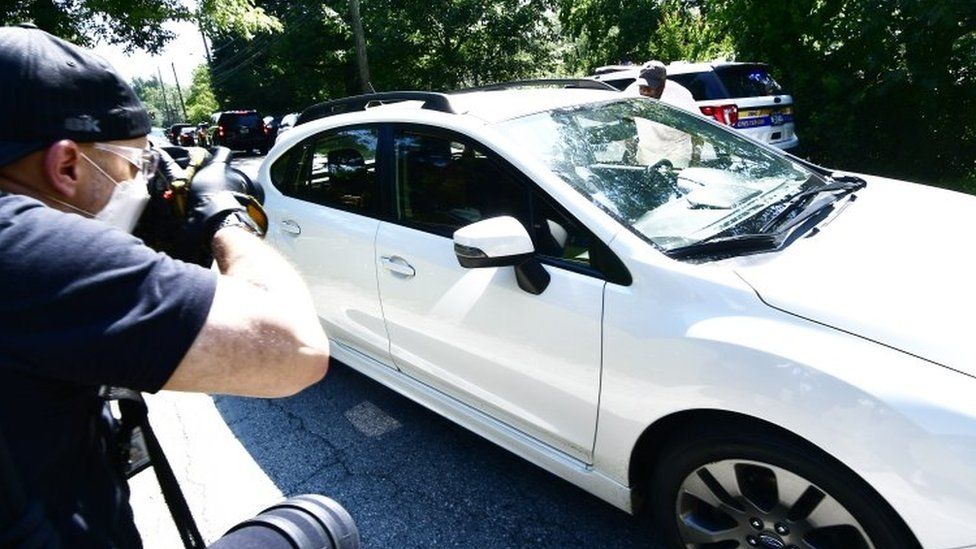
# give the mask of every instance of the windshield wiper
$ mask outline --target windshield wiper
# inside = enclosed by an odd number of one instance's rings
[[[722,237],[714,237],[702,240],[696,243],[667,250],[666,255],[677,259],[719,252],[724,253],[740,253],[770,250],[778,248],[782,242],[782,236],[774,233],[764,234],[746,234]]]
[[[842,197],[861,189],[865,187],[867,183],[863,180],[854,176],[843,175],[836,177],[830,176],[830,183],[817,188],[805,190],[773,203],[770,207],[778,204],[789,203],[786,207],[760,228],[759,233],[769,233],[771,229],[779,225],[787,216],[800,209],[800,213],[793,217],[781,230],[785,230],[802,222],[811,216],[816,214],[820,209],[837,201]],[[825,193],[836,193],[824,200],[816,200],[816,197]]]
[[[794,240],[802,231],[796,230],[803,226],[815,224],[827,216],[833,208],[833,204],[842,197],[865,187],[867,182],[859,178],[844,175],[840,178],[831,178],[831,182],[826,185],[797,193],[775,203],[780,204],[789,202],[788,206],[762,227],[759,232],[725,236],[716,235],[702,240],[696,243],[668,250],[667,255],[674,258],[681,258],[718,253],[729,254],[775,250]],[[787,214],[797,210],[801,211],[784,223],[780,223]]]

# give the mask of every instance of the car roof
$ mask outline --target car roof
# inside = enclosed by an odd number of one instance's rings
[[[669,74],[683,74],[697,72],[703,72],[723,67],[748,65],[752,66],[759,65],[766,65],[763,63],[755,62],[711,61],[713,62],[697,63],[675,62],[668,65],[667,69]]]
[[[490,123],[497,122],[549,110],[589,103],[620,98],[620,92],[607,90],[581,89],[514,89],[508,90],[475,92],[454,94],[450,96],[452,105],[459,112],[471,115]]]
[[[710,71],[722,67],[744,65],[765,65],[765,63],[755,62],[722,61],[716,60],[717,61],[691,63],[682,61],[673,62],[666,66],[668,75],[693,73]],[[593,75],[600,81],[613,80],[619,78],[635,78],[639,76],[641,68],[640,66],[634,66],[632,67],[621,67],[621,70],[605,72],[597,72]]]
[[[492,123],[515,118],[543,111],[605,100],[621,98],[620,92],[610,90],[547,88],[532,88],[530,89],[514,89],[462,92],[447,95],[451,107],[456,114],[472,116],[488,123]],[[401,109],[421,109],[424,102],[417,100],[385,104],[373,107],[369,111],[383,111]]]

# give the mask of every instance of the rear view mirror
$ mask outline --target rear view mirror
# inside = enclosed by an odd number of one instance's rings
[[[525,291],[537,295],[544,291],[550,280],[549,274],[534,256],[535,250],[531,239],[524,226],[515,217],[503,216],[477,222],[457,230],[453,235],[454,249],[460,265],[465,268],[477,268],[511,266],[515,267],[518,284]]]

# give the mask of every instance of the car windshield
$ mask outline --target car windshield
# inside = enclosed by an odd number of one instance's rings
[[[690,245],[749,224],[770,206],[799,191],[823,184],[823,180],[801,165],[697,116],[647,98],[632,98],[552,110],[501,122],[498,127],[522,149],[535,155],[573,187],[639,235],[666,251]]]

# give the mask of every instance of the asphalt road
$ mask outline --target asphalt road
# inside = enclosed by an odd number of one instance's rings
[[[274,400],[162,393],[150,399],[151,417],[206,539],[211,541],[232,525],[286,496],[312,492],[327,495],[343,504],[356,520],[365,548],[501,547],[578,547],[611,548],[658,547],[630,516],[495,445],[437,415],[347,367],[334,362],[325,380],[294,397]],[[151,474],[143,473],[133,479],[133,501],[137,522],[149,549],[179,545]],[[247,157],[234,163],[252,177],[260,163],[261,157]]]
[[[365,547],[653,547],[634,520],[626,514],[344,366],[335,364],[321,383],[292,398],[277,400],[218,397],[213,400],[226,424],[261,469],[285,495],[320,492],[342,503],[357,521]]]

